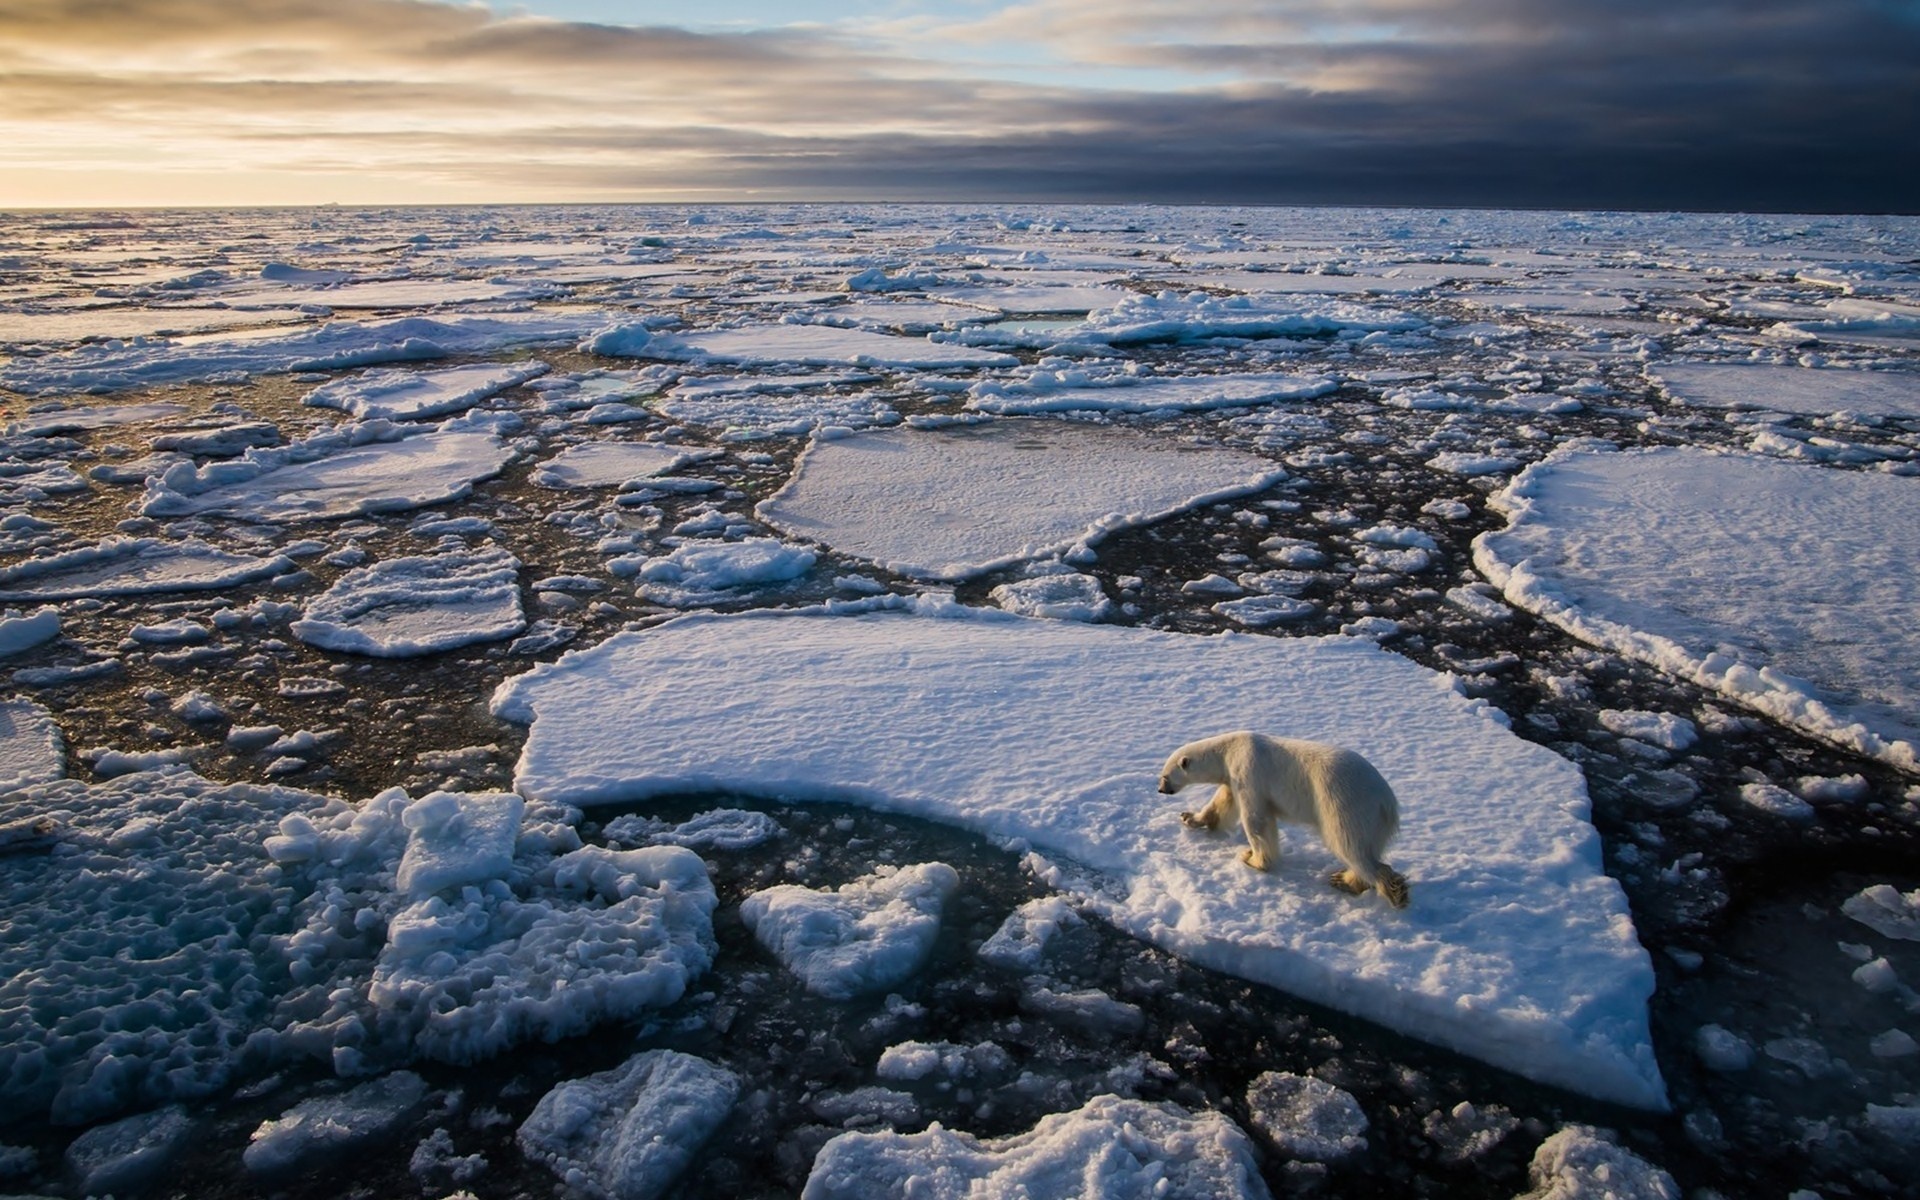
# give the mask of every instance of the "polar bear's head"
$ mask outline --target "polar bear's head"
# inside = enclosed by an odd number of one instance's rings
[[[1163,768],[1159,778],[1158,791],[1162,794],[1175,794],[1187,786],[1190,781],[1187,773],[1192,759],[1184,747],[1170,756]]]

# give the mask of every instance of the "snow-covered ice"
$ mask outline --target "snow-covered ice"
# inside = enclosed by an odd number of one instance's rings
[[[918,578],[957,581],[1019,561],[1092,543],[1107,534],[1212,501],[1263,490],[1286,475],[1276,464],[1246,453],[1150,438],[1132,431],[1008,419],[979,426],[932,430],[904,429],[812,442],[788,483],[755,510],[762,519],[786,532]]]
[[[1912,771],[1920,770],[1920,627],[1912,619],[1912,598],[1920,588],[1920,488],[1913,479],[1677,448],[1634,452],[1568,451],[1531,467],[1493,500],[1509,517],[1509,528],[1483,535],[1475,541],[1475,563],[1508,598],[1587,640],[1650,663],[1808,732]]]
[[[281,555],[259,556],[228,552],[196,538],[177,542],[147,537],[110,539],[97,544],[0,568],[0,601],[45,600],[211,590],[249,583],[294,570],[293,561]]]
[[[304,404],[341,410],[360,420],[375,417],[412,420],[460,412],[507,389],[543,375],[549,368],[542,362],[506,365],[476,364],[426,371],[380,368],[320,385],[304,397]]]
[[[637,590],[643,598],[675,607],[693,607],[740,599],[755,589],[788,584],[809,572],[816,560],[814,551],[770,538],[750,538],[736,542],[691,541],[639,565]]]
[[[345,572],[328,590],[313,600],[289,629],[298,639],[323,648],[384,657],[404,657],[430,654],[478,642],[498,641],[519,634],[526,626],[518,580],[521,562],[503,550],[451,548],[427,555],[393,558]]]
[[[538,486],[559,489],[611,487],[652,476],[668,474],[712,456],[710,452],[659,443],[615,441],[603,441],[571,446],[540,465],[531,477]]]
[[[1920,372],[1817,368],[1745,362],[1661,363],[1651,366],[1648,373],[1671,394],[1688,404],[1714,408],[1753,408],[1816,416],[1847,412],[1878,416],[1920,417]]]
[[[1529,1166],[1534,1188],[1518,1200],[1680,1200],[1681,1191],[1669,1174],[1619,1145],[1603,1131],[1587,1126],[1569,1125],[1542,1141]]]
[[[249,452],[241,461],[193,469],[189,464],[151,482],[139,506],[149,516],[222,515],[260,522],[300,521],[409,510],[467,496],[474,483],[498,473],[515,454],[492,430],[444,427],[397,440],[353,441],[354,434],[339,435],[337,448],[309,444],[308,450],[329,450],[316,457],[303,457],[299,448]]]
[[[1583,779],[1569,762],[1513,736],[1485,707],[1458,696],[1443,678],[1358,640],[1187,636],[961,612],[942,617],[904,614],[695,617],[579,652],[503,684],[493,701],[497,714],[532,725],[515,782],[528,795],[590,805],[700,788],[856,800],[1031,843],[1056,883],[1070,883],[1074,864],[1110,880],[1083,898],[1122,928],[1197,961],[1381,1021],[1537,1078],[1623,1102],[1659,1108],[1665,1095],[1648,1040],[1645,1005],[1653,979],[1617,885],[1602,872]],[[1336,893],[1323,882],[1333,859],[1312,838],[1292,837],[1275,875],[1248,872],[1223,838],[1187,833],[1151,789],[1165,752],[1191,738],[1242,726],[1337,742],[1363,751],[1397,787],[1405,813],[1392,861],[1413,881],[1414,907],[1399,915]]]
[[[1227,1118],[1214,1111],[1192,1113],[1172,1103],[1156,1104],[1106,1095],[1092,1099],[1078,1109],[1045,1117],[1029,1132],[996,1139],[982,1139],[934,1124],[921,1133],[853,1132],[839,1135],[820,1149],[802,1194],[805,1200],[860,1200],[877,1195],[911,1195],[929,1200],[957,1200],[987,1196],[1039,1196],[1096,1200],[1149,1200],[1163,1195],[1264,1200],[1270,1195],[1259,1174],[1252,1142]]]
[[[786,884],[753,893],[742,903],[739,913],[744,924],[812,992],[835,1000],[892,988],[910,976],[930,954],[946,900],[959,885],[958,873],[942,862],[883,871],[825,892]]]
[[[45,708],[28,699],[0,698],[0,791],[8,791],[61,778],[65,773],[65,742],[59,726]]]
[[[1337,390],[1338,382],[1325,377],[1265,374],[1177,377],[1121,377],[1103,385],[1060,385],[1037,375],[1015,384],[981,383],[971,388],[969,406],[982,412],[1013,415],[1082,410],[1144,413],[1159,410],[1192,410],[1258,404],[1315,397]]]
[[[1009,355],[967,346],[824,325],[775,324],[680,334],[657,334],[643,340],[633,338],[620,347],[604,341],[605,352],[675,361],[824,366],[852,366],[926,369],[1015,365],[1018,360]]]
[[[543,1096],[516,1135],[522,1151],[551,1169],[569,1189],[599,1200],[631,1200],[662,1195],[686,1169],[710,1137],[729,1119],[740,1085],[732,1073],[694,1056],[669,1050],[651,1050],[637,1054],[613,1070],[564,1082]]]

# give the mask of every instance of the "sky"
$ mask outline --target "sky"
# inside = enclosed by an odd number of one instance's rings
[[[720,0],[685,5],[654,0],[0,0],[0,207],[789,200],[1291,203],[1862,212],[1920,212],[1920,0]]]

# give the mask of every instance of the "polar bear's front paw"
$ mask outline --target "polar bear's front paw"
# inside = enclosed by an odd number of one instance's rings
[[[1331,873],[1328,877],[1328,882],[1336,890],[1352,895],[1359,895],[1371,890],[1369,886],[1361,883],[1354,879],[1351,872],[1346,870],[1341,870]]]
[[[1258,871],[1267,871],[1271,865],[1265,857],[1252,848],[1249,848],[1241,851],[1238,857],[1247,866]]]
[[[1179,814],[1181,822],[1188,828],[1195,829],[1210,830],[1215,827],[1215,821],[1206,814],[1189,811],[1184,811]]]

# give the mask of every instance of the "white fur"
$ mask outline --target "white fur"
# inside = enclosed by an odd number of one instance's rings
[[[1198,813],[1183,812],[1180,819],[1191,828],[1216,829],[1222,820],[1238,817],[1250,845],[1240,858],[1255,870],[1269,870],[1278,862],[1277,820],[1312,827],[1347,868],[1329,879],[1336,888],[1357,894],[1376,889],[1397,908],[1407,904],[1406,882],[1380,858],[1399,827],[1399,804],[1388,782],[1358,753],[1323,743],[1238,731],[1191,742],[1172,752],[1160,776],[1159,791],[1171,795],[1194,783],[1219,785],[1208,805]]]

